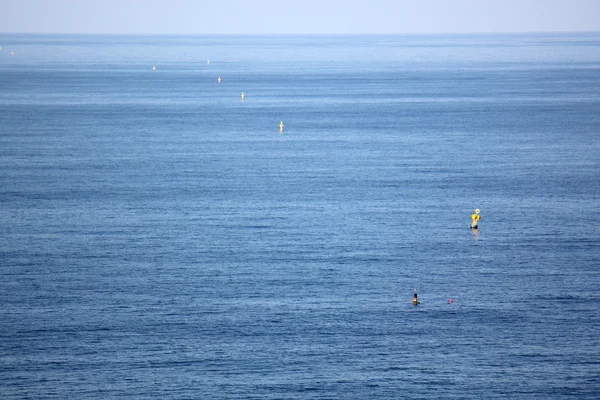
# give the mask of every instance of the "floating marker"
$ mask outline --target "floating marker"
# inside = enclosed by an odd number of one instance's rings
[[[280,130],[279,129],[280,133],[284,132],[284,125],[283,121],[281,121],[279,126]]]
[[[245,99],[245,95],[243,91],[241,94],[241,100],[244,101]]]
[[[218,80],[218,83],[221,83],[222,80],[220,76],[219,76],[217,80]]]
[[[156,66],[153,66],[152,69],[154,71],[156,71]]]
[[[481,218],[479,209],[476,209],[474,214],[472,214],[471,219],[472,217],[472,222],[470,225],[471,229],[477,229],[478,227],[478,222]]]
[[[210,60],[207,60],[207,64],[210,64]]]

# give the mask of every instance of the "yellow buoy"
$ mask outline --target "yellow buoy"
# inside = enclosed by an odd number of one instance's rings
[[[220,76],[218,78],[218,83],[221,83],[222,80]]]
[[[479,209],[476,209],[474,214],[472,214],[471,219],[472,217],[472,222],[470,226],[473,229],[477,229],[478,227],[478,223],[481,218],[480,211]]]
[[[241,94],[241,100],[244,101],[245,99],[245,95],[243,91]]]
[[[280,130],[280,132],[284,132],[284,125],[283,121],[281,121],[279,126]]]

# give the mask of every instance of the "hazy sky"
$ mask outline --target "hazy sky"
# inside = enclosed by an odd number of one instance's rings
[[[600,31],[600,0],[363,0],[124,0],[0,0],[0,32],[63,33],[188,34],[289,34],[438,33],[538,32],[559,31]]]

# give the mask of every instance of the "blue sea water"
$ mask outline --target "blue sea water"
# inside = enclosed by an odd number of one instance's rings
[[[508,399],[600,399],[600,33],[441,36],[98,36],[0,35],[0,397],[4,399]],[[470,216],[477,207],[483,216],[478,231],[469,230]],[[410,305],[416,287],[422,304]]]

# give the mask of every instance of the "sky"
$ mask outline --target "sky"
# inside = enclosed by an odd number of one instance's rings
[[[0,33],[76,33],[99,34],[399,34],[561,32],[600,31],[600,0],[293,0],[85,0],[0,0]]]

